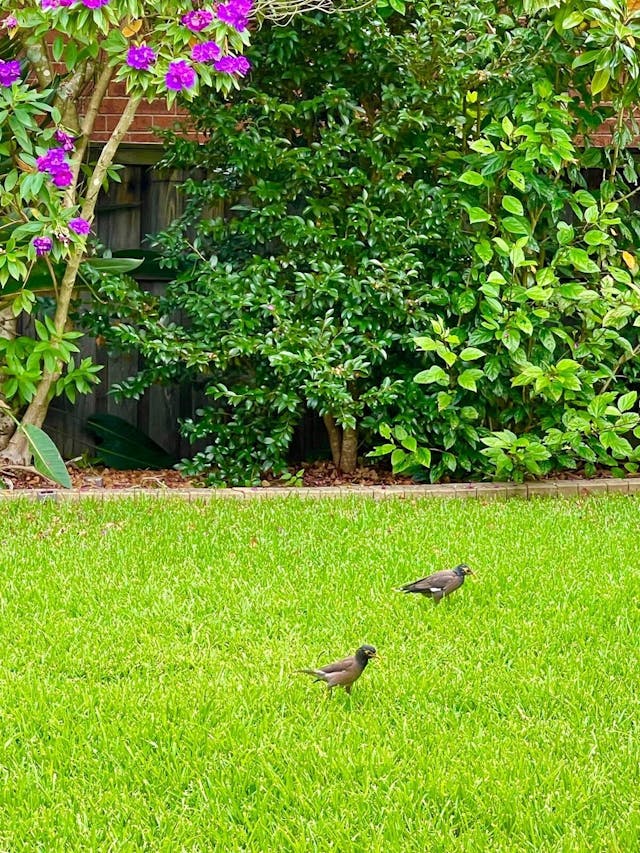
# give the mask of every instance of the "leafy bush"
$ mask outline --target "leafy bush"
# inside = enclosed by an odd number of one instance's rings
[[[628,108],[637,94],[638,65],[633,51],[620,54],[615,43],[620,36],[635,44],[640,26],[632,20],[622,29],[622,11],[612,6],[608,13],[594,7],[569,18],[565,7],[555,17],[559,45],[573,46],[570,64],[555,69],[564,86],[554,86],[541,66],[531,91],[521,93],[513,110],[491,103],[482,129],[462,160],[466,169],[454,178],[466,188],[460,199],[470,266],[440,316],[430,322],[432,335],[416,337],[417,348],[430,353],[431,366],[417,374],[414,381],[431,387],[439,412],[430,425],[429,441],[440,451],[435,464],[394,446],[394,469],[407,471],[419,460],[437,480],[444,471],[486,473],[499,478],[515,478],[582,466],[590,473],[599,464],[620,474],[637,471],[640,454],[635,390],[627,392],[629,380],[636,381],[640,295],[635,249],[640,234],[637,215],[630,205],[637,179],[635,164],[627,149],[635,121]],[[588,135],[610,111],[616,116],[610,147],[600,150],[589,147]],[[599,166],[598,187],[589,192],[579,168]],[[587,19],[592,23],[585,35],[565,35]],[[602,92],[609,104],[598,110],[592,98]],[[576,136],[583,139],[582,151],[575,146]],[[601,47],[596,56],[590,48],[594,42]]]
[[[393,14],[300,20],[287,28],[256,34],[256,70],[249,85],[226,102],[216,96],[191,108],[207,139],[204,145],[174,138],[166,164],[201,168],[205,178],[187,182],[190,201],[186,216],[161,238],[162,251],[176,278],[159,301],[135,292],[117,291],[104,316],[94,315],[89,322],[115,345],[137,348],[145,357],[145,370],[116,389],[123,394],[138,394],[153,381],[201,383],[213,401],[184,426],[188,435],[212,441],[191,463],[190,470],[212,469],[214,480],[254,482],[264,470],[284,471],[292,430],[306,407],[325,418],[336,464],[353,468],[358,445],[370,446],[380,429],[396,470],[429,469],[429,476],[521,476],[584,464],[636,468],[636,454],[628,433],[637,427],[626,392],[637,346],[637,221],[630,206],[636,166],[626,149],[631,137],[629,108],[639,75],[629,73],[636,23],[620,30],[620,10],[601,11],[593,3],[571,18],[564,3],[556,21],[543,11],[530,18],[514,18],[481,0],[459,4],[423,3],[405,17]],[[611,115],[616,119],[611,147],[599,150],[588,137]],[[609,78],[597,77],[605,55],[611,57]],[[588,189],[587,168],[600,178],[598,190]],[[615,40],[627,39],[622,54]]]

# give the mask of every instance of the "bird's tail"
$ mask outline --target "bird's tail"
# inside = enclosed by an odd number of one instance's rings
[[[326,678],[326,674],[320,670],[307,668],[295,670],[295,672],[315,676],[316,681],[324,681]]]

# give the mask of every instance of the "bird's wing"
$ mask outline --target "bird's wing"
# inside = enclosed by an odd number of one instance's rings
[[[401,589],[407,592],[436,592],[443,589],[454,580],[459,579],[453,570],[441,570],[421,579],[405,585]]]
[[[464,576],[459,576],[452,572],[453,577],[446,582],[442,588],[442,592],[444,596],[448,595],[452,592],[457,589],[462,585],[464,580]]]
[[[362,672],[362,668],[354,660],[352,664],[342,670],[328,674],[326,679],[328,684],[332,687],[339,686],[345,687],[352,684],[358,679]]]
[[[355,663],[355,656],[351,656],[341,660],[331,663],[320,668],[320,670],[326,674],[335,673],[349,670]]]

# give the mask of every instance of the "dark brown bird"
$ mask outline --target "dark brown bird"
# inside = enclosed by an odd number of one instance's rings
[[[439,571],[401,587],[399,591],[407,593],[418,593],[432,598],[436,605],[444,598],[463,585],[466,575],[474,575],[473,571],[465,564],[460,564],[452,569]]]
[[[296,671],[315,676],[315,681],[324,681],[327,685],[330,694],[334,687],[343,687],[348,694],[350,694],[352,686],[362,673],[371,659],[377,656],[377,651],[372,645],[362,645],[353,656],[348,657],[317,669],[301,669]]]

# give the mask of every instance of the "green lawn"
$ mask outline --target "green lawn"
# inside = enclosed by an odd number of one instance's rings
[[[200,505],[155,501],[66,504],[0,503],[2,578],[0,585],[0,850],[319,851],[443,851],[533,851],[636,851],[640,842],[640,599],[639,582],[640,502],[629,497],[533,502],[305,500],[292,498],[249,502],[226,500]],[[348,698],[293,672],[352,652],[362,641],[376,645],[383,660],[368,667]],[[395,585],[465,560],[479,575],[441,605],[392,591]]]

